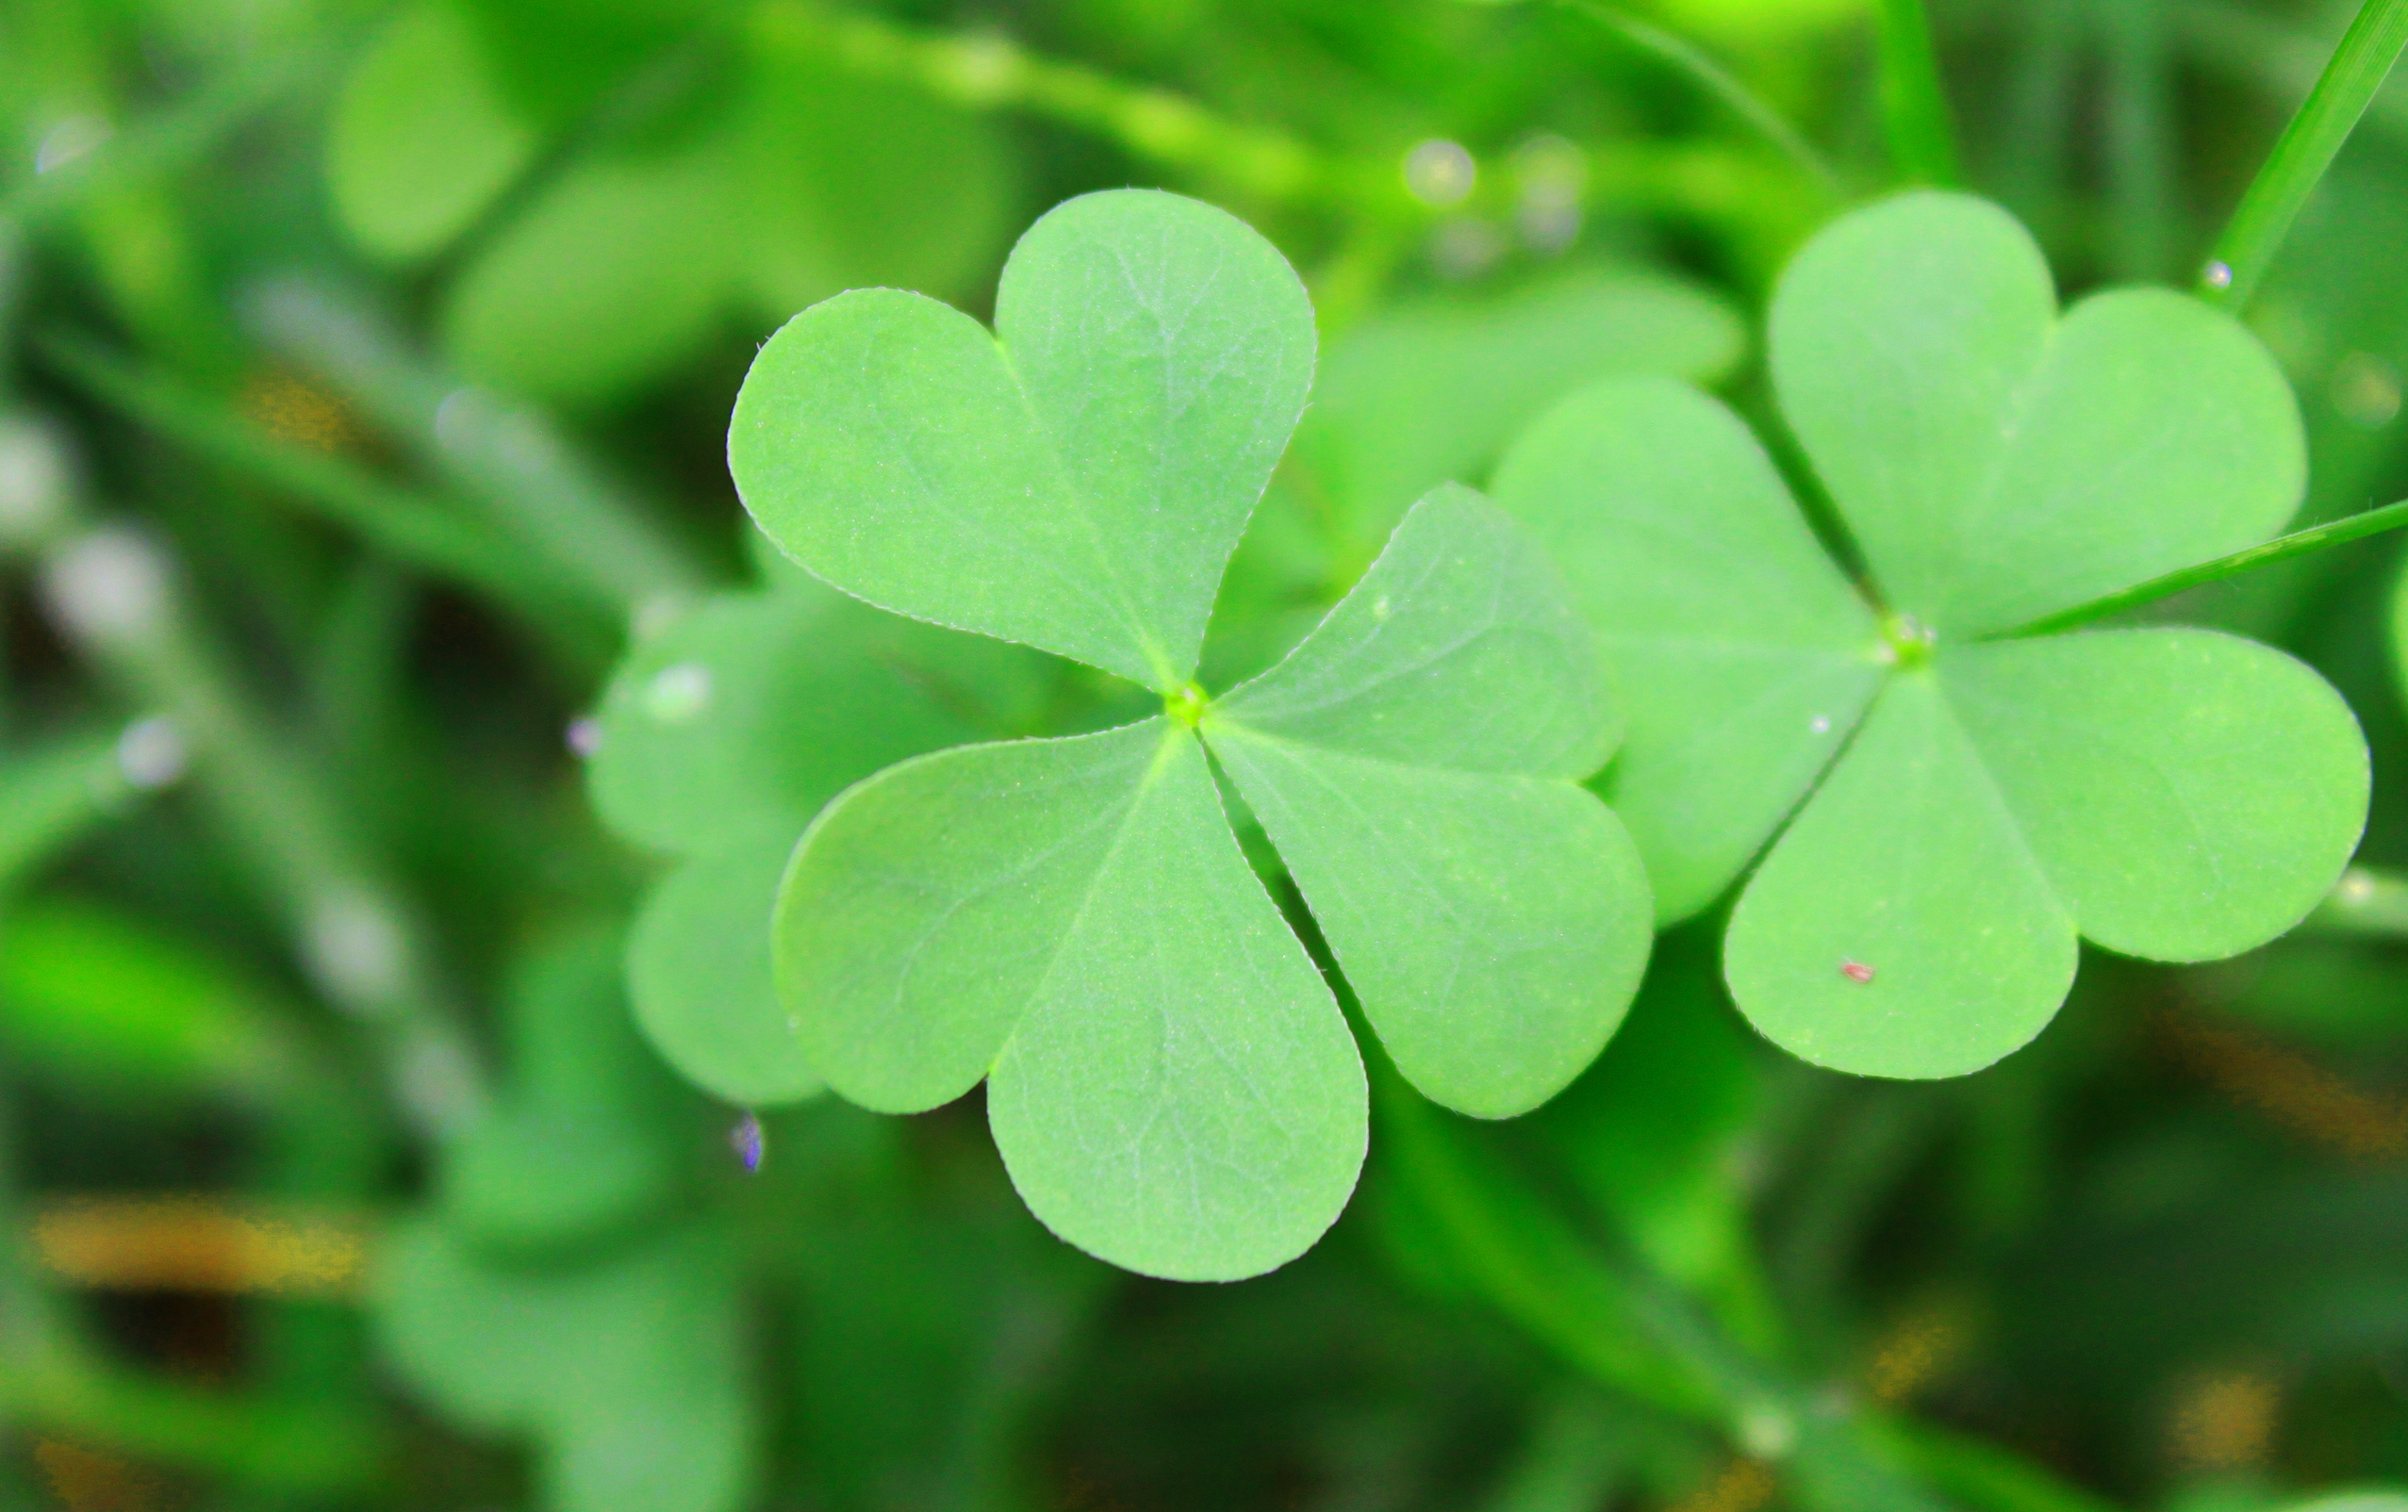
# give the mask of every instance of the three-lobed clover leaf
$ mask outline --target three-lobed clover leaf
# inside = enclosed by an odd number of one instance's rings
[[[1097,734],[962,747],[901,763],[853,787],[815,819],[788,867],[775,923],[778,983],[811,1060],[844,1097],[886,1112],[932,1109],[986,1082],[990,1124],[1017,1190],[1056,1234],[1126,1268],[1183,1279],[1235,1278],[1273,1268],[1307,1249],[1345,1205],[1365,1150],[1367,1093],[1360,1057],[1331,991],[1241,854],[1213,776],[1215,760],[1264,826],[1383,1042],[1424,1092],[1464,1111],[1504,1117],[1543,1102],[1596,1054],[1633,994],[1648,950],[1650,902],[1635,847],[1611,814],[1575,783],[1609,756],[1613,735],[1595,644],[1542,555],[1498,509],[1460,487],[1425,498],[1349,596],[1278,666],[1214,701],[1191,682],[1221,574],[1305,402],[1314,356],[1311,311],[1296,276],[1271,245],[1220,210],[1157,191],[1111,191],[1068,201],[1031,228],[1004,270],[995,335],[940,303],[890,289],[849,292],[798,315],[759,354],[734,409],[730,464],[752,518],[797,561],[836,586],[901,614],[1039,647],[1124,676],[1163,696],[1163,715]]]
[[[1802,250],[1778,285],[1770,322],[1770,365],[1780,407],[1869,564],[1869,601],[1824,553],[1763,450],[1730,411],[1699,392],[1660,380],[1606,383],[1568,400],[1517,440],[1495,478],[1496,498],[1545,538],[1604,642],[1630,707],[1629,736],[1606,788],[1645,853],[1667,922],[1703,910],[1779,830],[1729,922],[1724,968],[1737,1000],[1763,1033],[1808,1060],[1866,1074],[1929,1077],[1974,1071],[2029,1041],[2055,1013],[2075,972],[2077,933],[2127,955],[2183,961],[2235,954],[2283,932],[2316,904],[2350,856],[2366,814],[2368,761],[2351,713],[2321,678],[2268,647],[2198,629],[2117,629],[2018,638],[2020,628],[2117,589],[2263,539],[2297,507],[2305,471],[2297,409],[2274,363],[2237,323],[2188,298],[2157,289],[2110,289],[2058,313],[2049,271],[2028,235],[2002,210],[1963,195],[1918,191],[1843,216]]]

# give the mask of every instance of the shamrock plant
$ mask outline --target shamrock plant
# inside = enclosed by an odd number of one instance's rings
[[[889,289],[855,290],[805,310],[764,347],[737,400],[730,463],[750,513],[784,551],[829,583],[896,613],[1056,652],[1152,690],[1160,715],[1098,733],[960,747],[899,764],[852,787],[815,819],[787,868],[774,919],[777,985],[804,1054],[842,1096],[886,1112],[932,1109],[986,1081],[989,1120],[1014,1185],[1056,1234],[1123,1267],[1176,1278],[1235,1278],[1275,1267],[1308,1248],[1347,1202],[1367,1143],[1365,1074],[1337,999],[1252,870],[1226,816],[1214,764],[1260,820],[1389,1055],[1422,1092],[1469,1114],[1511,1116],[1545,1101],[1597,1053],[1626,1008],[1648,953],[1651,904],[1636,849],[1614,814],[1576,783],[1608,757],[1615,736],[1596,646],[1542,554],[1503,513],[1464,488],[1443,487],[1413,507],[1356,588],[1275,668],[1216,698],[1192,682],[1218,582],[1307,398],[1314,358],[1312,315],[1300,282],[1270,244],[1222,211],[1158,191],[1106,191],[1059,205],[1020,239],[1001,277],[995,335],[937,301]]]
[[[1604,643],[1630,707],[1628,741],[1605,788],[1645,853],[1663,921],[1702,911],[1773,841],[1732,911],[1724,957],[1728,986],[1758,1029],[1801,1057],[1846,1071],[1894,1076],[1956,1076],[1988,1064],[2037,1034],[2070,988],[2080,934],[2114,951],[2167,961],[2226,957],[2280,935],[2322,897],[2351,852],[2367,812],[2367,753],[2350,711],[2317,675],[2277,650],[2226,634],[2173,626],[2045,633],[2104,595],[2262,540],[2295,510],[2305,484],[2300,420],[2282,374],[2242,326],[2191,298],[2146,288],[2108,290],[2058,312],[2048,268],[2028,235],[2004,212],[1969,196],[1918,191],[1845,215],[1808,243],[1781,279],[1770,316],[1770,368],[1780,407],[1867,568],[1856,583],[1824,551],[1761,446],[1716,400],[1666,380],[1608,381],[1565,401],[1513,444],[1494,479],[1496,498],[1544,538]]]

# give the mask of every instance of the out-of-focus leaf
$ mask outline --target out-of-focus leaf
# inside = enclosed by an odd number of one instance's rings
[[[1745,349],[1745,331],[1735,310],[1701,287],[1636,267],[1592,266],[1557,273],[1499,299],[1449,295],[1403,305],[1372,319],[1332,344],[1317,375],[1312,406],[1297,431],[1284,484],[1327,530],[1342,581],[1348,581],[1377,553],[1410,503],[1442,482],[1479,483],[1509,436],[1555,400],[1590,380],[1642,372],[1709,383],[1727,375]]]
[[[442,320],[446,342],[465,373],[505,391],[584,403],[611,398],[680,361],[729,311],[731,283],[744,257],[747,216],[738,140],[718,122],[667,141],[632,143],[585,156],[562,170],[478,255],[452,288]]]
[[[1657,1268],[1693,1289],[1727,1291],[1751,1248],[1744,1196],[1731,1179],[1737,1143],[1761,1103],[1760,1078],[1745,1035],[1720,984],[1711,938],[1685,930],[1666,938],[1625,1023],[1593,1066],[1533,1118],[1532,1129],[1555,1150],[1564,1168]]]
[[[942,105],[923,90],[833,70],[816,54],[769,40],[761,41],[744,132],[744,180],[750,199],[750,257],[744,272],[753,306],[771,325],[847,288],[881,285],[948,296],[988,270],[1002,242],[1014,187],[1010,158],[992,123]]]
[[[814,582],[800,581],[773,595],[729,595],[717,598],[638,647],[614,676],[600,708],[601,744],[588,774],[595,803],[607,822],[624,835],[673,854],[694,855],[759,843],[765,835],[795,836],[835,792],[897,760],[980,733],[934,696],[944,690],[876,652],[894,642],[883,616]]]
[[[793,842],[773,829],[752,843],[684,863],[653,890],[631,934],[627,976],[638,1023],[656,1049],[684,1076],[718,1097],[744,1107],[772,1106],[818,1094],[825,1084],[802,1049],[798,1023],[778,999],[771,969],[771,914]]]
[[[733,1248],[721,1231],[691,1223],[674,1225],[618,1251],[559,1269],[519,1270],[494,1266],[437,1223],[421,1219],[404,1226],[387,1241],[375,1285],[375,1322],[384,1355],[406,1384],[446,1416],[475,1431],[531,1438],[539,1451],[537,1482],[547,1512],[730,1512],[748,1504],[755,1483],[759,1427],[747,1376],[747,1328]]]
[[[440,1175],[445,1218],[461,1239],[511,1254],[555,1252],[627,1227],[664,1206],[677,1177],[681,1126],[674,1090],[635,1031],[620,987],[621,945],[617,931],[586,928],[544,944],[523,959],[506,1006],[511,1053],[507,1092],[446,1150]]]
[[[527,168],[540,144],[537,131],[510,109],[489,74],[473,26],[453,0],[423,0],[395,16],[355,66],[338,97],[326,143],[326,177],[336,213],[351,235],[371,254],[396,261],[421,258],[441,251],[464,233]]]
[[[13,1060],[107,1085],[184,1093],[216,1092],[258,1096],[287,1085],[299,1068],[284,1009],[274,993],[217,959],[124,913],[93,904],[46,898],[15,904],[0,914],[0,1032]]]

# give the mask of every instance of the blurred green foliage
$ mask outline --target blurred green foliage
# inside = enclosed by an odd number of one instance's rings
[[[1011,1192],[974,1098],[899,1120],[820,1100],[745,1120],[810,1073],[680,1028],[767,984],[767,943],[714,926],[833,792],[899,757],[965,740],[1097,731],[1154,711],[1077,666],[871,613],[796,573],[742,521],[725,467],[728,413],[755,346],[801,306],[848,286],[917,288],[982,319],[1011,237],[1060,199],[1135,183],[1209,199],[1260,228],[1302,274],[1320,325],[1314,397],[1219,590],[1200,675],[1223,688],[1276,661],[1357,580],[1410,501],[1447,477],[1482,485],[1515,431],[1578,386],[1638,372],[1707,384],[1758,428],[1811,524],[1839,538],[1770,400],[1761,333],[1773,274],[1820,224],[1895,183],[1931,113],[1884,109],[1880,39],[1919,7],[1852,0],[1647,0],[1622,8],[1334,0],[0,0],[0,1506],[662,1509],[1798,1508],[2379,1512],[2408,1484],[2408,756],[2388,536],[2198,590],[2153,612],[2240,630],[2301,656],[2343,692],[2372,746],[2373,804],[2357,866],[2301,932],[2226,963],[2164,968],[2093,951],[2065,1009],[2030,1047],[1945,1086],[1850,1078],[1795,1062],[1754,1037],[1721,985],[1719,905],[1667,934],[1622,1032],[1565,1093],[1509,1126],[1438,1110],[1367,1049],[1375,1136],[1362,1191],[1320,1248],[1252,1282],[1189,1288],[1113,1273],[1047,1237]],[[1928,14],[1962,179],[2035,227],[2064,296],[2194,273],[2357,8],[2320,0],[1933,0]],[[2394,78],[2305,206],[2243,317],[2283,364],[2307,425],[2307,523],[2408,494],[2408,86]],[[279,1229],[228,1248],[180,1208],[68,1266],[51,1218],[101,1195],[286,1205],[361,1236],[333,1296],[268,1288]],[[1271,847],[1240,812],[1237,841],[1275,879]]]

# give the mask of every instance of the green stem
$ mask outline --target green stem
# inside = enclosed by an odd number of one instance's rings
[[[334,59],[334,50],[305,46],[233,68],[165,108],[128,126],[80,157],[19,183],[0,198],[0,230],[38,228],[85,204],[94,192],[137,181],[156,181],[205,157],[252,118],[291,95],[323,73]]]
[[[1869,1430],[1891,1454],[1945,1495],[1975,1512],[2119,1512],[2114,1504],[2064,1482],[2024,1459],[1986,1441],[1944,1427],[1902,1417],[1874,1416],[1869,1419]]]
[[[2373,534],[2408,526],[2408,499],[2324,524],[2301,530],[2206,563],[2176,570],[2142,583],[2031,621],[1996,638],[2018,638],[2052,633],[2101,620],[2196,587]]]
[[[1457,1270],[1493,1306],[1565,1361],[1608,1387],[1679,1417],[1719,1426],[1748,1454],[1780,1462],[1802,1505],[1818,1512],[1938,1512],[1937,1504],[1886,1464],[1854,1415],[1774,1373],[1720,1333],[1699,1310],[1635,1259],[1610,1257],[1507,1165],[1403,1083],[1371,1039],[1362,1035],[1392,1197],[1435,1232]]]
[[[1366,217],[1422,224],[1433,212],[1406,192],[1397,156],[1330,154],[1283,132],[1236,123],[1188,98],[1038,56],[998,34],[952,35],[902,25],[865,11],[837,12],[798,0],[767,0],[751,16],[755,34],[764,46],[800,48],[863,76],[906,83],[965,108],[1020,110],[1097,134],[1141,160],[1245,197],[1284,204],[1323,203]],[[1622,141],[1588,149],[1588,203],[1623,211],[1646,208],[1754,229],[1773,221],[1786,237],[1799,222],[1793,173],[1716,144]]]
[[[570,666],[588,673],[600,670],[612,653],[611,602],[581,590],[586,584],[563,581],[509,538],[436,499],[388,482],[347,459],[273,437],[223,405],[160,375],[140,371],[88,341],[53,334],[40,344],[53,364],[92,394],[194,452],[247,474],[322,518],[355,533],[400,563],[471,590],[516,616]]]
[[[1708,56],[1680,37],[1616,8],[1591,0],[1557,0],[1559,5],[1587,17],[1676,68],[1756,131],[1769,144],[1794,163],[1825,193],[1837,198],[1842,191],[1841,180],[1830,163],[1777,110]]]
[[[191,751],[197,794],[288,920],[301,960],[330,1000],[375,1034],[396,1103],[421,1130],[440,1136],[473,1119],[487,1099],[480,1057],[434,966],[434,953],[419,912],[363,853],[333,794],[301,755],[294,739],[249,703],[222,649],[188,612],[164,552],[130,529],[115,526],[72,534],[45,554],[44,583],[54,617],[100,667],[140,704],[163,709]]]
[[[40,750],[10,755],[0,777],[0,894],[121,807],[135,790],[124,774],[115,735],[79,735],[60,739]]]
[[[1232,123],[1180,95],[1129,84],[1093,70],[1038,57],[999,34],[948,35],[904,26],[864,11],[840,11],[788,0],[771,0],[753,13],[753,33],[767,47],[805,49],[864,74],[903,80],[965,107],[1026,109],[1106,137],[1139,157],[1184,170],[1245,195],[1284,202],[1334,191],[1350,200],[1371,194],[1401,211],[1411,205],[1390,164],[1366,176],[1358,165],[1329,159],[1286,133]]]
[[[2366,0],[2315,87],[2294,115],[2214,248],[2200,278],[2202,296],[2235,309],[2245,305],[2258,287],[2298,213],[2370,103],[2408,41],[2408,0]]]
[[[1947,187],[1958,184],[1961,178],[1952,123],[1928,19],[1921,0],[1880,0],[1878,19],[1881,74],[1880,94],[1885,132],[1895,170],[1906,182]]]
[[[578,451],[537,411],[470,386],[425,360],[365,307],[329,288],[300,281],[283,281],[257,289],[248,311],[269,344],[326,380],[487,512],[495,524],[572,578],[584,593],[633,618],[657,604],[689,597],[709,587],[714,574],[656,522],[652,511]]]

